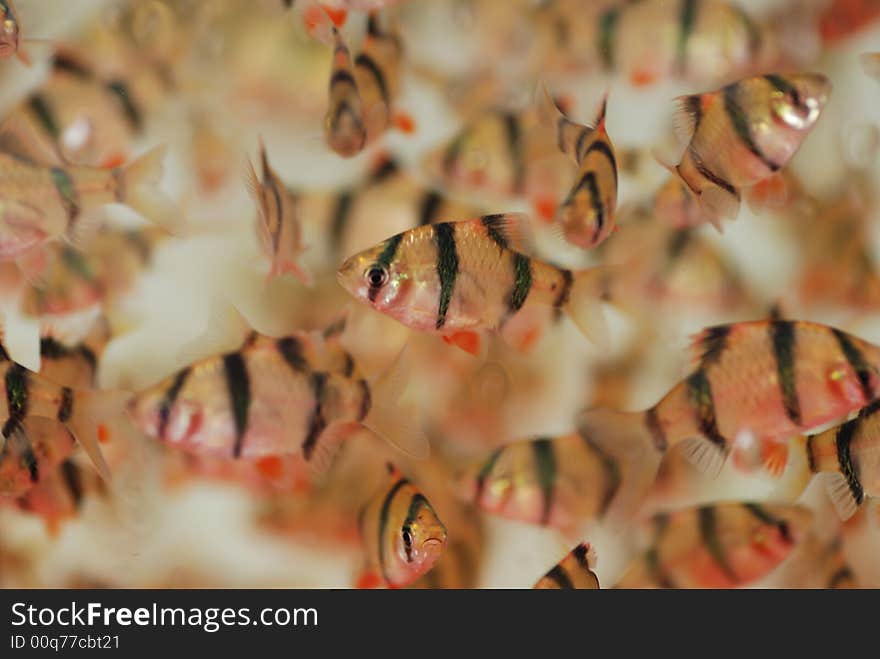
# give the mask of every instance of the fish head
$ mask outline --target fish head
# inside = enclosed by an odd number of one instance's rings
[[[407,302],[409,285],[413,278],[413,273],[409,271],[402,261],[387,258],[387,247],[394,238],[352,256],[343,262],[337,272],[337,278],[342,287],[357,299],[375,309],[406,324],[408,315],[417,311]]]
[[[793,130],[802,131],[808,130],[814,125],[827,102],[831,91],[831,82],[825,75],[814,73],[802,73],[784,77],[789,87],[785,90],[775,89],[770,95],[770,109],[773,117],[776,121]]]
[[[342,102],[334,112],[328,114],[325,121],[325,132],[327,143],[333,151],[343,157],[351,157],[362,151],[366,144],[367,134],[366,128],[357,110],[353,108],[348,103]]]
[[[446,529],[430,505],[426,504],[421,506],[414,520],[404,524],[401,528],[396,541],[397,555],[403,559],[411,573],[421,575],[431,569],[440,557],[446,545],[447,537]]]
[[[0,58],[4,59],[12,56],[18,51],[20,43],[20,27],[16,19],[11,15],[7,13],[3,18],[0,27]]]

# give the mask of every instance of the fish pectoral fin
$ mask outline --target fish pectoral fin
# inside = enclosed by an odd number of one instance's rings
[[[313,450],[306,462],[309,468],[310,482],[315,482],[324,474],[328,472],[334,463],[345,441],[349,437],[358,429],[357,425],[349,423],[336,423],[328,426],[321,433]]]
[[[859,507],[860,503],[856,498],[846,478],[842,473],[835,472],[821,474],[823,479],[825,488],[837,513],[842,520],[846,520],[853,516]]]
[[[714,478],[719,475],[727,457],[727,452],[717,445],[704,437],[691,437],[681,443],[682,454],[697,470]]]

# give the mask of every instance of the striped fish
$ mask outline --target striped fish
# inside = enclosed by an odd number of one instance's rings
[[[621,482],[620,464],[586,435],[574,433],[555,437],[542,437],[512,442],[495,450],[486,458],[462,471],[456,479],[456,491],[459,496],[487,512],[518,521],[572,531],[585,521],[602,517],[616,494]]]
[[[150,220],[168,229],[175,229],[179,220],[167,197],[157,187],[161,177],[164,147],[154,148],[127,166],[105,169],[82,166],[65,166],[58,160],[41,162],[34,159],[36,152],[27,141],[35,138],[21,131],[25,127],[6,124],[0,137],[0,258],[12,261],[32,249],[61,236],[75,240],[88,224],[86,216],[110,203],[123,203]]]
[[[127,230],[102,225],[86,242],[77,248],[65,242],[55,242],[47,245],[49,264],[37,281],[29,282],[22,295],[21,308],[25,314],[38,318],[48,315],[64,315],[92,308],[97,304],[112,305],[134,285],[136,277],[150,264],[155,245],[168,234],[163,230],[152,226]]]
[[[806,537],[813,520],[813,512],[799,505],[744,503],[720,503],[659,514],[651,519],[648,548],[629,565],[615,588],[732,588],[744,586],[763,578],[787,558],[795,547]]]
[[[624,462],[623,496],[613,506],[628,514],[638,507],[646,488],[653,482],[661,458],[671,446],[681,445],[684,454],[701,470],[717,474],[738,436],[748,432],[761,443],[769,471],[779,473],[786,463],[785,439],[846,416],[876,399],[880,393],[880,347],[832,327],[803,321],[767,320],[710,327],[699,334],[693,344],[697,359],[697,369],[674,387],[654,406],[638,413],[599,409],[587,411],[581,417],[580,429],[612,455]]]
[[[666,167],[679,177],[697,199],[707,219],[721,231],[721,220],[735,218],[738,214],[742,190],[768,178],[784,167],[796,152],[819,118],[831,92],[831,83],[825,76],[817,73],[800,73],[788,75],[769,74],[743,79],[712,92],[681,97],[678,118],[679,132],[688,145],[678,165]]]
[[[288,192],[276,172],[271,168],[262,139],[260,139],[259,154],[261,169],[261,177],[258,176],[252,164],[248,161],[246,176],[247,186],[258,207],[259,213],[259,220],[257,224],[257,233],[263,251],[270,261],[269,278],[287,273],[292,274],[305,285],[309,286],[313,282],[310,273],[299,263],[300,255],[307,248],[303,245],[300,221],[296,214],[295,201]]]
[[[727,79],[756,70],[776,54],[776,41],[771,21],[759,24],[734,3],[726,0],[642,0],[636,2],[584,3],[577,0],[558,0],[552,3],[545,3],[538,14],[539,26],[547,35],[542,60],[557,68],[567,65],[626,76],[632,86],[641,87],[669,78],[703,82]]]
[[[106,319],[101,317],[94,324],[90,332],[77,343],[63,342],[51,334],[44,334],[40,340],[40,375],[53,382],[76,389],[92,389],[97,387],[98,363],[111,336],[111,329]]]
[[[366,569],[359,582],[360,587],[386,586],[394,589],[407,586],[429,571],[443,554],[447,539],[446,530],[428,500],[420,490],[402,475],[396,467],[389,463],[387,467],[389,475],[387,484],[366,504],[360,515],[359,525],[365,557]]]
[[[308,336],[302,333],[276,338],[252,334],[240,350],[199,360],[132,397],[128,404],[129,415],[140,430],[152,438],[193,453],[232,459],[252,459],[299,454],[316,470],[325,470],[344,440],[359,428],[367,428],[407,452],[418,456],[425,453],[424,438],[410,414],[398,401],[406,382],[406,356],[402,353],[386,373],[371,382],[361,376],[347,352],[339,362],[340,352],[323,353],[310,343]]]
[[[0,331],[0,373],[3,379],[3,401],[0,405],[0,422],[3,426],[0,447],[0,496],[19,496],[41,481],[41,477],[56,467],[72,453],[79,442],[103,478],[109,478],[109,471],[99,449],[97,436],[100,432],[100,425],[107,422],[118,407],[118,398],[106,392],[75,391],[70,387],[57,384],[11,360],[2,342],[2,331]]]
[[[329,103],[324,125],[326,141],[332,150],[343,157],[352,157],[377,140],[393,123],[393,102],[399,91],[399,71],[403,50],[399,35],[394,32],[385,32],[380,28],[378,17],[374,11],[368,17],[367,31],[361,52],[353,59],[344,39],[336,26],[331,26],[334,50],[329,87]]]
[[[880,497],[880,409],[880,401],[875,401],[861,409],[856,417],[840,425],[807,437],[805,447],[807,462],[812,473],[822,474],[832,501],[842,518],[847,519],[852,516],[867,497]]]
[[[540,330],[531,323],[541,309],[567,313],[585,335],[601,345],[607,334],[600,300],[607,273],[602,267],[571,272],[525,255],[523,251],[526,217],[518,214],[486,215],[472,220],[438,223],[404,232],[347,259],[336,272],[341,285],[359,300],[415,330],[440,334],[449,342],[475,354],[480,351],[481,334],[494,331],[521,348],[526,348]]]
[[[546,89],[542,86],[538,101],[542,121],[555,130],[557,144],[561,152],[574,159],[579,167],[574,183],[559,209],[558,217],[564,236],[568,242],[584,249],[594,247],[606,239],[615,229],[615,213],[617,198],[618,172],[614,149],[605,127],[607,96],[602,100],[598,114],[592,126],[577,124],[560,111]]]
[[[536,589],[599,589],[600,587],[598,579],[594,571],[595,563],[595,555],[588,543],[580,543],[556,565],[552,568],[532,587]]]
[[[41,481],[22,496],[14,500],[14,506],[21,511],[41,517],[45,522],[48,532],[54,536],[59,532],[61,523],[78,515],[87,498],[94,496],[103,496],[107,494],[106,484],[94,471],[84,468],[73,458],[68,458],[44,477]]]

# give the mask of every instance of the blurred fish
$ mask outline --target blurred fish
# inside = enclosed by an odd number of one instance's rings
[[[403,52],[401,39],[396,32],[381,30],[377,13],[369,13],[367,31],[361,51],[353,60],[344,39],[336,26],[332,27],[334,46],[333,65],[329,87],[329,105],[325,120],[325,134],[328,145],[338,154],[344,157],[354,156],[376,140],[395,123],[393,103],[399,89],[399,70]],[[411,129],[406,120],[397,124]]]
[[[721,230],[721,220],[735,218],[738,214],[742,189],[754,185],[778,171],[788,163],[818,119],[831,91],[831,82],[821,74],[808,73],[787,75],[768,74],[740,80],[717,91],[682,97],[679,113],[680,131],[688,145],[678,165],[667,167],[677,174],[697,198],[708,220]]]
[[[276,339],[253,333],[240,350],[199,360],[132,397],[128,404],[129,414],[138,428],[150,437],[193,453],[236,459],[251,459],[299,454],[316,470],[326,470],[344,440],[358,429],[367,428],[406,452],[421,456],[426,452],[424,438],[411,414],[398,400],[406,386],[407,368],[405,354],[401,353],[386,373],[371,383],[358,373],[352,360],[342,371],[315,357],[297,334]]]
[[[136,277],[150,264],[155,245],[167,235],[159,227],[147,227],[136,229],[119,229],[104,225],[83,242],[80,250],[62,241],[48,245],[48,265],[36,281],[28,283],[21,300],[21,308],[24,313],[34,317],[69,314],[87,309],[97,304],[111,306],[134,285]]]
[[[595,562],[595,555],[588,543],[582,543],[577,546],[532,587],[536,589],[599,589],[600,585],[597,577],[593,570]]]
[[[289,273],[293,275],[308,287],[312,281],[311,274],[299,263],[300,255],[306,248],[303,244],[300,223],[295,211],[295,202],[274,170],[270,167],[264,144],[261,139],[260,147],[261,178],[259,178],[252,164],[248,161],[247,176],[247,186],[259,209],[259,220],[256,228],[262,249],[270,261],[269,278]]]
[[[0,150],[0,188],[2,223],[0,242],[0,259],[16,260],[30,250],[61,236],[75,241],[88,227],[87,216],[109,203],[124,203],[145,217],[169,230],[179,228],[180,221],[168,198],[158,188],[165,148],[156,147],[128,165],[107,170],[82,166],[66,166],[60,161],[40,160],[38,151],[25,141],[29,137],[16,134],[14,130],[3,135]]]
[[[880,3],[875,0],[832,0],[824,4],[824,10],[820,16],[819,27],[824,44],[829,46],[834,45],[866,28],[880,19]]]
[[[558,108],[544,87],[539,92],[538,103],[543,122],[555,129],[559,150],[574,159],[578,166],[578,172],[573,186],[561,205],[558,215],[564,236],[568,242],[585,249],[594,247],[609,237],[615,229],[615,212],[617,200],[618,171],[614,149],[605,127],[605,117],[607,97],[602,100],[598,114],[592,126],[585,126],[571,121]]]
[[[880,79],[880,53],[865,53],[860,56],[860,62],[864,71],[873,78]]]
[[[495,332],[510,337],[519,318],[528,321],[527,312],[536,307],[566,312],[585,335],[601,344],[607,336],[601,301],[606,272],[601,267],[573,272],[522,254],[525,217],[517,214],[504,214],[420,227],[394,236],[374,247],[346,259],[337,274],[341,285],[359,300],[415,330],[438,333],[448,342],[475,354],[480,351],[482,333]],[[538,327],[526,331],[517,346],[526,349],[538,334]]]
[[[495,450],[485,459],[461,472],[456,479],[456,492],[464,499],[470,501],[483,510],[509,519],[556,528],[572,535],[584,521],[602,518],[621,486],[621,472],[619,463],[586,435],[574,433],[555,437],[545,437],[511,442]]]
[[[97,377],[99,362],[105,348],[111,337],[111,329],[105,318],[99,318],[93,325],[88,334],[79,341],[71,344],[60,340],[51,333],[44,333],[40,341],[40,375],[58,384],[76,389],[88,389],[97,387]]]
[[[731,588],[745,586],[765,576],[778,566],[805,537],[813,518],[812,512],[804,506],[749,503],[721,503],[657,515],[652,520],[651,538],[648,550],[634,560],[618,582],[615,588]]]
[[[758,441],[766,469],[778,475],[786,464],[788,453],[784,441],[790,437],[843,417],[880,396],[880,348],[833,327],[802,321],[779,320],[746,322],[704,329],[692,342],[698,368],[663,397],[656,405],[640,413],[600,409],[588,410],[581,415],[581,430],[620,462],[623,480],[618,499],[613,505],[623,514],[631,513],[640,505],[645,489],[653,482],[662,457],[671,446],[681,445],[689,459],[702,471],[717,474],[738,438],[750,436]]]
[[[102,433],[101,427],[113,416],[118,407],[118,399],[109,392],[75,391],[69,387],[58,384],[12,361],[2,341],[2,330],[0,330],[0,349],[5,395],[5,411],[2,418],[3,443],[0,447],[0,496],[19,496],[39,482],[43,474],[47,473],[70,455],[79,442],[103,478],[109,479],[109,471],[98,445],[98,439]]]
[[[396,467],[390,463],[386,466],[389,474],[388,482],[366,505],[361,513],[359,524],[365,555],[366,569],[358,584],[362,588],[381,586],[396,588],[407,586],[433,568],[444,552],[447,539],[446,528],[437,516],[428,500],[420,490],[406,479]]]
[[[2,21],[2,28],[0,28],[0,59],[7,59],[14,55],[23,63],[29,65],[30,60],[26,53],[21,49],[22,33],[21,24],[14,6],[12,0],[0,0],[0,21]]]

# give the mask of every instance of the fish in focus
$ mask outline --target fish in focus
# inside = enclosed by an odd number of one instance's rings
[[[662,456],[673,446],[680,445],[688,459],[702,471],[717,474],[739,437],[753,437],[760,448],[760,456],[770,474],[780,474],[789,457],[784,442],[790,437],[844,417],[876,399],[880,393],[880,347],[832,327],[804,321],[772,320],[721,325],[703,330],[693,341],[697,368],[651,408],[637,413],[594,408],[581,414],[580,430],[620,462],[623,481],[615,507],[621,514],[631,514],[640,505],[646,488],[653,482]]]
[[[306,249],[302,241],[302,233],[294,202],[281,180],[269,164],[265,146],[260,140],[260,154],[261,178],[259,178],[252,164],[248,161],[247,178],[248,188],[259,209],[259,219],[257,225],[257,232],[262,250],[270,260],[269,278],[289,273],[293,275],[305,285],[310,285],[312,280],[310,273],[299,263],[300,254]]]
[[[454,222],[443,222],[400,233],[373,247],[349,258],[340,267],[337,273],[340,284],[357,299],[414,330],[440,334],[448,342],[475,354],[480,351],[482,333],[498,332],[516,347],[527,348],[540,330],[536,327],[523,328],[531,323],[529,312],[544,310],[567,313],[586,337],[600,344],[605,343],[607,332],[601,298],[607,272],[602,267],[575,271],[554,266],[523,254],[525,217],[517,214],[504,214]]]
[[[647,550],[633,561],[616,584],[615,588],[733,588],[745,586],[762,578],[778,566],[805,537],[813,521],[813,513],[804,506],[760,503],[720,503],[655,515],[651,520],[650,542]]]
[[[446,528],[439,519],[425,495],[393,465],[389,463],[387,467],[389,476],[388,481],[365,506],[360,515],[359,525],[365,556],[366,567],[358,587],[370,587],[383,586],[391,588],[405,587],[429,571],[443,554],[447,540]]]
[[[595,565],[595,556],[589,544],[583,542],[577,546],[556,565],[547,572],[532,588],[537,589],[599,589],[600,585],[597,576],[593,570]]]
[[[697,199],[707,219],[720,229],[722,220],[736,218],[743,189],[753,186],[782,169],[794,155],[819,118],[831,92],[831,82],[824,76],[813,72],[787,75],[768,74],[744,79],[712,92],[681,97],[678,117],[680,134],[688,143],[679,163],[668,168],[680,178]]]
[[[405,354],[401,353],[386,373],[371,382],[361,376],[350,357],[341,364],[330,364],[301,333],[275,339],[253,333],[240,350],[199,360],[132,397],[127,409],[136,426],[147,436],[192,453],[247,460],[299,454],[317,471],[326,470],[344,440],[363,427],[381,436],[405,452],[420,456],[426,454],[425,440],[411,414],[398,400],[406,386],[407,370]]]
[[[621,472],[619,463],[586,435],[573,433],[556,437],[544,437],[512,442],[498,448],[482,461],[463,470],[456,479],[456,493],[465,500],[472,502],[482,510],[505,518],[538,525],[554,527],[573,535],[584,521],[602,518],[621,486]]]
[[[607,98],[603,98],[598,114],[592,126],[586,126],[573,122],[560,111],[546,89],[542,87],[538,100],[542,121],[555,129],[559,150],[577,162],[578,169],[574,184],[559,208],[558,217],[564,236],[568,242],[584,249],[595,247],[611,235],[615,228],[615,215],[618,177],[617,162],[613,146],[606,130],[605,117]]]

